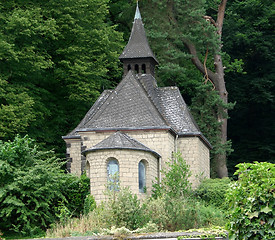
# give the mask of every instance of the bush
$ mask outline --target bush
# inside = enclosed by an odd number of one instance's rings
[[[231,182],[229,178],[225,178],[221,179],[206,179],[202,181],[198,188],[194,191],[195,195],[196,196],[197,196],[208,204],[213,205],[220,208],[228,208],[225,204],[225,196]]]
[[[10,231],[30,236],[43,234],[48,226],[60,218],[68,217],[70,210],[67,204],[69,199],[72,203],[76,205],[69,197],[72,191],[76,192],[79,191],[79,184],[73,187],[66,187],[71,181],[80,182],[79,178],[70,175],[66,175],[61,168],[62,164],[52,151],[40,151],[34,141],[26,136],[22,138],[18,136],[12,141],[5,142],[0,141],[0,184],[1,188],[0,195],[0,216],[1,220],[0,225],[0,229],[5,232]]]
[[[250,163],[237,164],[238,169],[235,173],[238,177],[238,181],[232,184],[227,195],[227,203],[229,206],[230,211],[229,216],[230,222],[227,226],[231,239],[253,239],[257,240],[274,239],[275,237],[274,215],[275,209],[275,164],[264,162],[255,162],[254,164]]]
[[[157,224],[160,230],[176,231],[189,229],[201,227],[208,227],[212,225],[216,225],[223,226],[225,223],[225,219],[224,215],[222,211],[211,206],[207,206],[202,202],[196,200],[196,199],[188,197],[183,197],[179,198],[171,197],[167,195],[163,195],[163,196],[156,199],[151,199],[147,204],[146,208],[147,218],[151,220],[153,223]]]
[[[87,195],[84,202],[84,206],[83,211],[84,215],[88,215],[91,212],[96,208],[96,203],[94,197],[91,195]]]
[[[67,202],[66,206],[71,213],[72,217],[77,217],[81,214],[83,213],[84,207],[84,202],[86,198],[86,196],[90,194],[90,180],[85,174],[81,175],[81,177],[80,178],[74,175],[70,174],[68,174],[66,178],[66,181],[62,190],[62,193],[65,197]]]
[[[153,186],[153,192],[152,197],[155,198],[160,197],[163,193],[167,194],[171,197],[181,197],[185,195],[190,192],[191,188],[191,184],[188,179],[191,175],[190,167],[182,157],[181,152],[176,152],[178,153],[174,153],[173,158],[172,160],[167,162],[165,168],[161,171],[164,177],[163,178],[161,183],[155,183]]]
[[[117,194],[116,198],[113,200],[111,199],[109,204],[110,204],[113,220],[116,227],[121,227],[125,226],[127,228],[131,230],[134,230],[141,227],[145,224],[145,221],[140,201],[135,194],[132,194],[128,187],[120,190]]]

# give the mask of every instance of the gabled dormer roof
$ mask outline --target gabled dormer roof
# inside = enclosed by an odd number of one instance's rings
[[[154,63],[158,64],[158,62],[151,49],[148,42],[145,31],[138,5],[137,3],[137,5],[136,12],[132,29],[130,37],[128,43],[119,58],[119,59],[123,61],[125,59],[149,58],[151,58],[156,62]]]

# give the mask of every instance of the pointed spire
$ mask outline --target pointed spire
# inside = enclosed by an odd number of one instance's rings
[[[119,57],[119,59],[123,62],[124,68],[124,74],[125,76],[130,69],[134,70],[138,73],[142,73],[150,74],[154,75],[154,71],[155,67],[158,63],[158,62],[151,49],[147,39],[139,8],[137,0],[136,12],[130,37],[128,43]]]
[[[134,20],[138,19],[142,19],[141,16],[139,9],[138,2],[138,0],[137,1],[137,3],[135,16]]]

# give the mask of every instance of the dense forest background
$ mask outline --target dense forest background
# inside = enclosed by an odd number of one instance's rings
[[[134,0],[51,0],[47,1],[37,0],[12,0],[0,2],[0,140],[6,141],[12,139],[18,134],[22,135],[27,134],[38,141],[45,149],[54,149],[59,156],[63,157],[65,152],[65,144],[61,138],[76,126],[103,90],[115,87],[122,77],[122,66],[119,62],[118,57],[129,39],[136,5]],[[275,3],[271,0],[236,0],[227,2],[222,37],[223,47],[221,52],[225,69],[225,78],[229,99],[234,108],[229,110],[228,137],[232,143],[228,150],[228,167],[230,176],[234,171],[234,166],[241,162],[266,161],[275,163],[275,146],[274,67],[274,15]],[[206,59],[205,63],[211,69],[211,54],[206,58],[206,46],[215,46],[215,39],[199,30],[199,26],[188,20],[195,16],[216,16],[219,0],[171,0],[167,1],[143,0],[139,4],[150,44],[160,64],[157,70],[157,79],[159,86],[177,85],[205,134],[210,140],[214,138],[212,130],[216,124],[211,115],[214,110],[215,92],[210,83],[205,83],[203,76],[191,62],[189,53],[179,37],[184,34],[196,41],[201,59]],[[178,3],[182,8],[177,17],[185,19],[177,28],[168,28],[171,17],[169,11],[175,9]]]

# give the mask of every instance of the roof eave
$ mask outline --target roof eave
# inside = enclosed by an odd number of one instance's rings
[[[213,149],[213,147],[206,137],[200,132],[188,133],[184,133],[182,132],[177,134],[179,135],[177,136],[182,137],[199,137],[203,142],[209,149]]]
[[[62,136],[63,141],[64,140],[75,139],[81,139],[81,136],[79,135],[69,135],[65,136]]]
[[[134,127],[126,127],[108,128],[85,128],[76,130],[76,132],[80,133],[81,132],[97,132],[114,131],[130,131],[149,130],[169,130],[172,128],[168,126],[155,127],[153,126],[149,126],[147,127],[142,127],[138,128]]]

